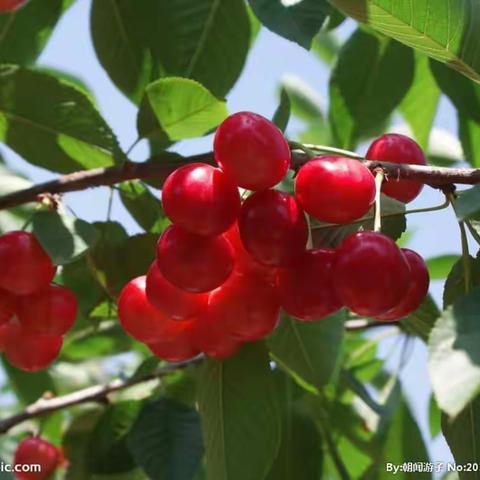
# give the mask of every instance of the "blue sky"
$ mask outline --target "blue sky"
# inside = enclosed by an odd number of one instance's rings
[[[40,64],[68,72],[81,78],[95,94],[100,110],[117,135],[123,147],[128,148],[136,137],[136,109],[113,85],[104,71],[96,60],[89,33],[89,17],[90,0],[78,0],[62,20],[40,59]],[[271,118],[278,102],[277,93],[279,79],[288,74],[293,74],[300,77],[318,92],[326,107],[328,96],[328,71],[315,57],[299,47],[263,29],[259,35],[240,80],[228,96],[229,111],[251,110]],[[457,224],[451,210],[436,213],[410,216],[407,221],[414,234],[408,245],[426,257],[461,251]],[[402,377],[410,403],[421,426],[426,439],[428,439],[428,427],[427,407],[430,393],[426,368],[426,353],[424,345],[416,341],[412,355],[402,373]],[[107,211],[108,189],[98,189],[85,193],[71,193],[66,196],[67,202],[80,217],[89,220],[105,220]],[[36,182],[47,180],[55,175],[27,164],[2,145],[2,150],[11,166],[27,174]],[[456,134],[456,117],[450,105],[444,99],[434,125]],[[182,154],[197,153],[211,149],[211,136],[199,141],[183,142],[178,149]],[[447,461],[452,458],[442,438],[434,442],[428,441],[432,461]],[[121,221],[131,233],[138,231],[136,224],[116,199],[113,206],[113,217]],[[442,195],[426,187],[421,196],[413,203],[413,207],[434,205],[442,202]],[[141,145],[133,153],[134,159],[143,160],[147,154],[146,148]],[[438,302],[441,298],[441,284],[436,281],[431,290]],[[389,341],[382,344],[382,354],[386,355],[393,344]],[[352,23],[342,27],[341,35],[345,37],[352,29]],[[396,353],[388,362],[393,367],[399,361]],[[437,234],[441,227],[442,235]]]

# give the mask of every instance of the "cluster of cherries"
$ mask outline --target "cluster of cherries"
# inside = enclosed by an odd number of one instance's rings
[[[77,313],[77,301],[75,296],[69,289],[52,283],[56,270],[50,258],[32,233],[21,231],[13,231],[0,236],[0,349],[11,364],[20,369],[31,372],[45,368],[55,360],[61,349],[64,335],[74,324]]]
[[[62,450],[58,448],[54,445],[38,436],[34,436],[25,439],[18,445],[14,455],[14,465],[19,471],[15,473],[15,477],[20,480],[45,480],[51,477],[57,468],[67,465],[67,463]],[[39,466],[39,471],[34,471],[30,468],[33,465]]]
[[[222,359],[234,354],[243,342],[256,341],[269,335],[277,325],[281,308],[299,320],[308,322],[321,319],[344,307],[359,315],[385,320],[397,320],[411,313],[420,305],[428,290],[428,272],[422,258],[411,250],[398,248],[394,241],[380,233],[361,231],[348,236],[336,250],[328,248],[307,248],[309,230],[305,213],[323,222],[343,224],[359,219],[369,211],[375,198],[375,181],[371,172],[360,161],[336,156],[321,156],[307,162],[297,173],[294,196],[272,188],[284,178],[291,164],[290,148],[282,133],[273,123],[255,113],[241,112],[227,118],[215,133],[214,154],[218,167],[198,162],[180,167],[167,178],[162,191],[163,207],[172,224],[159,239],[155,259],[147,274],[128,283],[119,297],[119,318],[125,330],[133,337],[147,344],[153,353],[167,361],[182,361],[203,352],[213,358]],[[421,150],[409,137],[391,134],[375,140],[368,153],[367,158],[400,163],[426,163]],[[383,192],[405,202],[411,201],[420,192],[421,184],[402,180],[385,183]],[[239,187],[248,195],[242,204]]]

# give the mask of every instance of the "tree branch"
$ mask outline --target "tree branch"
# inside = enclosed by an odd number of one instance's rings
[[[50,398],[41,398],[27,407],[21,412],[4,419],[0,419],[0,435],[7,433],[13,427],[26,421],[34,418],[41,417],[59,410],[86,403],[98,402],[104,400],[111,394],[164,376],[172,372],[198,363],[202,361],[203,355],[187,361],[171,364],[147,375],[141,377],[124,380],[116,380],[107,385],[98,385],[86,388],[66,395]]]
[[[174,161],[170,155],[160,155],[143,163],[125,162],[124,164],[107,168],[100,168],[81,171],[62,176],[55,180],[36,185],[30,188],[14,192],[0,197],[0,210],[10,208],[31,202],[36,202],[40,194],[58,194],[75,191],[79,191],[94,187],[114,185],[125,181],[137,179],[155,179],[162,183],[171,172],[183,164],[199,162],[214,164],[213,153],[209,152],[202,154],[180,158]],[[438,188],[454,184],[475,184],[480,183],[480,169],[460,168],[452,168],[416,165],[401,165],[384,162],[363,160],[363,163],[372,171],[380,167],[385,173],[387,181],[395,181],[399,179],[411,179]],[[292,155],[292,168],[297,169],[309,160],[305,154],[294,151]]]

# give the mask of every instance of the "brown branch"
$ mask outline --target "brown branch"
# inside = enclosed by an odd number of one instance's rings
[[[139,179],[145,180],[154,179],[161,184],[170,173],[179,166],[186,163],[201,162],[214,164],[213,154],[210,152],[202,154],[186,157],[173,161],[171,156],[157,156],[143,163],[126,162],[122,165],[106,168],[100,168],[76,172],[62,176],[55,180],[36,185],[30,188],[14,192],[0,197],[0,210],[9,208],[36,201],[41,194],[57,194],[75,191],[79,191],[94,187],[109,186],[130,180]],[[401,165],[384,162],[364,160],[364,164],[371,170],[382,168],[388,181],[395,181],[400,178],[414,180],[437,188],[441,188],[453,184],[475,184],[480,183],[480,169],[460,168],[453,168],[413,165]],[[292,168],[297,169],[308,160],[305,154],[293,151],[292,160]]]
[[[106,399],[111,394],[134,386],[149,381],[162,377],[174,371],[199,363],[204,358],[201,356],[184,362],[175,363],[162,368],[150,374],[137,378],[134,377],[127,380],[116,380],[107,385],[98,385],[86,388],[66,395],[50,398],[41,398],[32,404],[26,407],[24,411],[18,413],[4,419],[0,419],[0,435],[7,433],[11,428],[28,420],[44,416],[51,413],[70,407],[86,403],[99,402]]]

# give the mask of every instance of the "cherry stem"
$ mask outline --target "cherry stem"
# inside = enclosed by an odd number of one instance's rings
[[[376,170],[375,181],[376,188],[375,201],[374,227],[374,232],[381,232],[382,221],[381,210],[381,189],[385,176],[383,169]]]
[[[304,147],[310,150],[327,153],[331,153],[333,154],[360,160],[362,160],[365,158],[363,156],[351,151],[346,150],[328,146],[311,144],[300,144]],[[298,148],[299,143],[295,142],[288,142],[292,148],[303,150],[300,148]],[[294,148],[292,144],[296,144]]]
[[[476,242],[480,245],[480,236],[479,234],[472,225],[470,221],[469,220],[465,220],[465,224],[467,227],[470,233]]]
[[[288,142],[291,149],[292,150],[298,150],[303,152],[307,156],[308,160],[310,160],[316,157],[316,155],[314,151],[306,145],[298,142],[289,141],[291,142]]]

